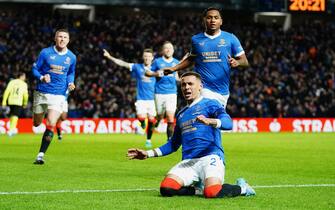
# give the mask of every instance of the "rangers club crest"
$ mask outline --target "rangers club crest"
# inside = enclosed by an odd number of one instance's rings
[[[70,64],[71,60],[70,57],[68,57],[66,58],[64,63],[66,64]]]
[[[224,39],[220,39],[218,46],[218,47],[225,46],[226,43]]]

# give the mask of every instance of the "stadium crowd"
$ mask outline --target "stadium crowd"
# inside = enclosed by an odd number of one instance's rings
[[[19,11],[15,12],[1,12],[0,17],[0,93],[1,97],[8,82],[15,72],[20,71],[31,72],[31,67],[38,54],[39,50],[52,44],[54,28],[67,26],[71,33],[71,41],[69,48],[77,55],[76,90],[69,96],[69,117],[118,117],[122,118],[135,117],[135,109],[134,105],[136,92],[135,82],[127,70],[112,63],[103,58],[102,49],[108,49],[111,54],[131,62],[141,62],[141,53],[144,48],[151,47],[159,54],[160,45],[167,39],[175,45],[175,57],[181,59],[189,50],[191,35],[202,31],[202,26],[193,19],[200,18],[198,13],[184,15],[166,14],[158,12],[139,12],[127,15],[97,14],[94,22],[88,22],[85,17],[63,16],[56,12],[48,17],[33,11]],[[237,22],[238,20],[223,19],[224,23],[224,30],[232,32],[238,36],[246,52],[250,64],[249,68],[242,70],[232,70],[231,77],[231,93],[228,101],[227,112],[233,117],[335,117],[335,41],[332,36],[335,32],[335,22],[327,21],[322,22],[307,20],[301,25],[292,27],[286,32],[279,26],[274,25],[266,26],[261,24]],[[28,84],[31,97],[34,86],[34,81],[31,76]],[[31,116],[31,98],[27,110],[23,113],[26,118]],[[6,117],[6,112],[0,111],[0,117]]]

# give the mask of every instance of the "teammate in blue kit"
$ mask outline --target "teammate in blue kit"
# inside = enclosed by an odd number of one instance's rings
[[[176,110],[177,104],[177,80],[179,80],[178,74],[175,72],[171,74],[164,76],[164,72],[159,70],[166,67],[171,67],[176,65],[180,62],[173,57],[174,48],[171,42],[167,41],[162,45],[162,50],[163,56],[154,60],[151,70],[146,70],[146,75],[152,77],[156,77],[157,79],[155,87],[155,100],[158,118],[157,125],[163,119],[166,113],[167,123],[167,134],[168,138],[172,136],[174,127],[174,118]]]
[[[108,51],[104,49],[104,56],[118,65],[126,68],[130,70],[134,78],[136,78],[137,84],[137,99],[135,105],[136,109],[137,117],[141,124],[142,130],[146,127],[145,120],[148,116],[147,139],[145,145],[146,147],[150,148],[152,144],[151,139],[154,127],[156,121],[155,116],[156,118],[156,112],[154,98],[154,90],[156,81],[156,77],[149,77],[145,76],[146,69],[151,69],[152,62],[154,57],[153,56],[153,50],[148,48],[143,51],[143,63],[129,63],[122,60],[114,57],[110,55]],[[138,132],[141,134],[143,132]]]
[[[47,114],[46,130],[43,135],[40,149],[34,164],[44,164],[44,160],[43,158],[54,135],[54,128],[62,112],[62,107],[65,102],[65,97],[67,90],[71,91],[75,89],[74,81],[76,61],[76,57],[67,47],[70,39],[68,30],[64,29],[58,29],[55,34],[55,45],[44,49],[40,53],[37,60],[33,65],[32,71],[34,76],[37,80],[37,86],[34,92],[33,113],[33,122],[34,126],[39,126],[42,122],[46,112]]]
[[[162,196],[185,195],[194,195],[196,192],[195,183],[200,183],[204,185],[203,193],[206,198],[227,197],[232,197],[240,195],[250,196],[255,195],[255,191],[251,187],[243,178],[239,178],[236,185],[224,184],[225,166],[224,152],[221,142],[221,134],[220,130],[232,130],[232,121],[229,115],[225,111],[224,107],[217,101],[212,99],[203,98],[200,93],[202,89],[201,77],[198,73],[192,72],[187,72],[181,76],[181,88],[183,95],[186,100],[188,105],[177,114],[177,123],[174,132],[173,137],[169,139],[167,143],[160,147],[155,149],[146,151],[138,149],[129,149],[127,156],[131,159],[143,159],[168,155],[176,151],[182,145],[182,161],[173,167],[161,183],[160,192]]]
[[[248,67],[249,65],[243,48],[238,39],[234,34],[223,31],[220,28],[222,24],[222,19],[219,8],[210,7],[205,10],[203,14],[203,19],[205,27],[205,32],[197,34],[192,37],[192,48],[189,56],[176,66],[163,69],[165,74],[167,74],[184,69],[195,64],[194,71],[201,75],[204,87],[201,94],[205,97],[218,100],[225,108],[226,106],[229,95],[230,72],[231,68],[242,67]]]

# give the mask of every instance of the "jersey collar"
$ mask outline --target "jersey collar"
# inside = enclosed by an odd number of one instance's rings
[[[162,58],[165,62],[170,63],[173,61],[173,57],[172,57],[168,59],[166,59],[163,55]]]
[[[55,46],[53,46],[53,48],[57,54],[61,55],[65,55],[68,51],[67,47],[66,50],[63,52],[59,52]]]
[[[192,107],[193,106],[199,102],[203,99],[203,96],[200,96],[199,98],[194,101],[189,105],[188,106],[188,107]]]
[[[210,35],[205,32],[204,33],[205,36],[211,39],[214,39],[220,36],[221,34],[221,29],[218,34],[214,35]]]

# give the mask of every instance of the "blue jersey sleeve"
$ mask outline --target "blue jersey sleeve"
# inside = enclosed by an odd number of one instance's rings
[[[37,61],[33,64],[32,71],[34,77],[38,80],[40,80],[40,78],[42,75],[40,72],[40,70],[44,63],[45,56],[45,52],[43,49],[38,57]]]
[[[160,69],[157,63],[157,59],[155,59],[152,64],[151,67],[151,71],[155,72],[159,70]]]
[[[70,67],[67,75],[67,84],[72,83],[74,83],[75,71],[76,63],[76,59],[74,59],[74,61]]]
[[[225,109],[219,102],[215,101],[216,102],[212,104],[214,105],[211,105],[209,110],[210,110],[211,117],[218,119],[221,121],[221,126],[218,128],[221,130],[232,130],[233,124],[231,117],[226,113]]]
[[[191,44],[190,55],[193,56],[197,55],[196,50],[196,43],[195,45],[196,39],[195,41],[194,35],[191,39]]]
[[[168,155],[178,150],[178,149],[181,145],[181,132],[178,126],[179,125],[175,126],[174,133],[172,137],[168,140],[168,142],[160,147],[159,148],[161,151],[163,156]]]
[[[244,50],[240,42],[237,37],[233,34],[231,34],[232,36],[231,35],[232,40],[231,41],[232,45],[231,47],[233,56],[241,56],[239,55],[243,54]]]

